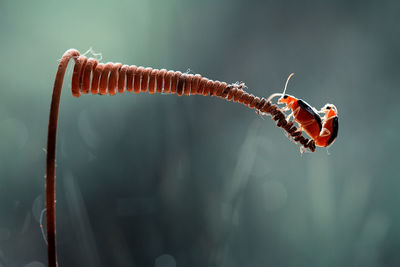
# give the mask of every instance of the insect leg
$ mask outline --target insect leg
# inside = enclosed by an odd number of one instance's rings
[[[293,118],[294,114],[293,112],[289,114],[286,118],[286,119],[288,122],[291,118],[292,116]]]
[[[323,128],[320,134],[320,137],[324,137],[332,135],[331,134],[331,133],[327,128]]]

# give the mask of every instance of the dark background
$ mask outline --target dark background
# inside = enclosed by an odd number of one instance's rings
[[[269,118],[263,119],[254,112],[241,105],[209,97],[179,97],[172,95],[127,94],[114,96],[86,96],[76,99],[70,93],[71,65],[67,73],[61,102],[57,152],[57,241],[60,266],[208,266],[212,267],[263,266],[400,266],[399,157],[399,95],[400,28],[399,1],[87,1],[10,1],[0,0],[0,266],[42,267],[47,263],[46,248],[39,225],[40,213],[44,207],[45,146],[52,85],[58,62],[65,50],[73,47],[83,52],[91,48],[103,54],[103,62],[110,61],[199,73],[210,78],[228,82],[245,81],[251,93],[262,96],[281,91],[289,73],[296,72],[287,92],[304,99],[318,109],[328,102],[337,105],[340,124],[338,139],[330,149],[300,155],[299,150]]]

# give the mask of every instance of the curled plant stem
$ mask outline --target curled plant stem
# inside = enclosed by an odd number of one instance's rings
[[[108,94],[112,95],[126,91],[137,93],[145,92],[154,93],[168,93],[181,95],[194,95],[215,96],[229,101],[238,102],[252,109],[256,109],[260,115],[269,115],[275,121],[277,126],[285,130],[289,138],[301,145],[304,150],[316,151],[314,141],[303,137],[301,131],[296,128],[292,122],[288,122],[284,113],[275,105],[263,98],[257,97],[244,91],[244,84],[235,83],[229,85],[225,82],[213,81],[198,74],[194,75],[175,71],[160,70],[134,66],[123,65],[119,63],[111,63],[103,64],[92,58],[87,58],[74,49],[66,50],[60,61],[54,83],[50,110],[48,132],[46,179],[46,205],[47,215],[46,219],[48,248],[48,267],[57,267],[56,242],[56,220],[55,197],[56,193],[55,182],[56,141],[59,106],[63,81],[66,69],[71,58],[75,61],[71,87],[73,96],[78,97],[82,94]]]

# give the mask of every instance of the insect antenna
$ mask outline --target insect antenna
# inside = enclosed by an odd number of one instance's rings
[[[288,83],[292,76],[294,76],[294,73],[291,73],[288,77],[286,81],[285,86],[283,92],[284,93],[276,93],[271,95],[267,100],[267,101],[271,101],[274,98],[278,96],[279,96],[283,97],[285,94],[288,84]]]

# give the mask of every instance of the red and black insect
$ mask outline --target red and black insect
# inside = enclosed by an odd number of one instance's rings
[[[331,104],[326,104],[319,112],[313,107],[303,100],[290,95],[285,94],[289,80],[295,74],[291,73],[287,79],[283,93],[276,93],[271,95],[268,99],[269,102],[275,97],[280,96],[278,103],[281,104],[285,104],[285,107],[281,110],[285,111],[291,110],[293,111],[285,118],[289,121],[292,116],[294,121],[298,123],[300,130],[305,132],[315,141],[317,146],[323,147],[327,147],[333,143],[337,136],[338,130],[338,125],[337,110],[335,106]],[[318,113],[325,113],[325,115],[322,119]]]
[[[316,143],[317,146],[323,147],[327,147],[333,144],[333,143],[337,137],[338,133],[339,124],[338,123],[337,108],[332,104],[326,104],[319,112],[325,114],[323,118],[322,128],[320,133],[317,139],[314,139]]]

